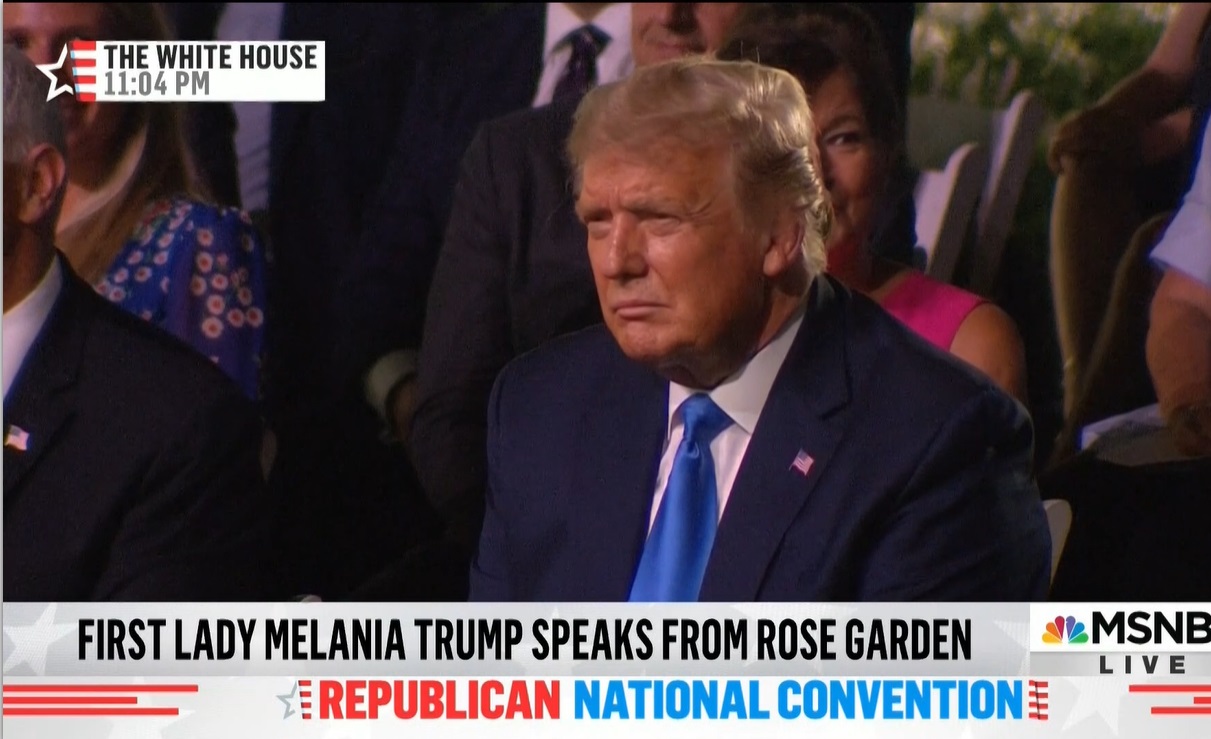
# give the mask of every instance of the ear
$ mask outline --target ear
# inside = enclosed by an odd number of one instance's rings
[[[17,205],[17,218],[24,224],[35,225],[47,217],[55,207],[66,178],[66,165],[63,157],[58,150],[48,144],[38,144],[27,154],[23,171],[24,176],[20,186],[20,199]]]
[[[767,234],[767,241],[763,265],[763,273],[770,278],[775,278],[780,276],[793,266],[803,262],[802,246],[805,235],[805,221],[793,208],[783,207],[778,209]]]

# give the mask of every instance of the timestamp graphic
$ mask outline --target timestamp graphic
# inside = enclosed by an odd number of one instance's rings
[[[47,101],[68,93],[82,102],[176,102],[180,101],[217,102],[259,101],[270,102],[316,102],[325,100],[325,70],[324,41],[267,42],[192,42],[74,41],[64,46],[58,61],[38,66],[50,82]]]
[[[177,98],[182,95],[194,96],[199,95],[208,96],[210,92],[210,71],[179,71],[171,74],[161,71],[155,73],[145,70],[118,70],[105,72],[104,97],[119,97],[136,96],[147,99],[153,96]],[[172,82],[172,89],[170,93],[170,78]]]

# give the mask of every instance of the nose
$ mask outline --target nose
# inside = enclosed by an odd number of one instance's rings
[[[667,3],[667,21],[663,24],[676,34],[689,34],[694,32],[697,27],[696,7],[699,3]]]
[[[647,266],[644,254],[643,238],[634,218],[628,215],[618,216],[609,236],[602,245],[602,257],[600,261],[600,270],[603,277],[612,280],[626,281],[641,276],[646,272]]]

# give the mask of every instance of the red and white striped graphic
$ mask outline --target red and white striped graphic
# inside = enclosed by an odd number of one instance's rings
[[[1175,699],[1181,696],[1189,696],[1192,703],[1185,705],[1152,706],[1150,710],[1151,715],[1186,716],[1204,716],[1211,715],[1211,684],[1133,684],[1129,686],[1129,693],[1144,693],[1171,696]]]
[[[299,687],[300,709],[302,715],[302,719],[307,720],[311,719],[311,680],[298,680]]]
[[[1029,719],[1044,721],[1048,720],[1049,681],[1028,680],[1028,715]]]
[[[181,710],[177,707],[145,704],[144,699],[150,695],[198,693],[198,686],[194,684],[20,684],[5,683],[3,687],[3,717],[58,717],[177,716]]]
[[[71,41],[70,48],[71,63],[76,97],[80,102],[95,102],[97,81],[96,72],[97,45],[95,41],[78,41]],[[86,92],[82,87],[89,87]]]

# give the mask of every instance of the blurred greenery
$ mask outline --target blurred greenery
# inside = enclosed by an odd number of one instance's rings
[[[1037,426],[1040,457],[1047,454],[1062,413],[1061,364],[1056,338],[1049,277],[1049,225],[1055,178],[1045,164],[1046,146],[1055,123],[1069,112],[1088,107],[1146,61],[1176,4],[1076,3],[942,3],[920,5],[913,33],[912,94],[937,96],[992,108],[1004,107],[1016,92],[1029,88],[1042,99],[1049,116],[1025,184],[1004,255],[997,299],[1016,320],[1026,343],[1032,411]]]

